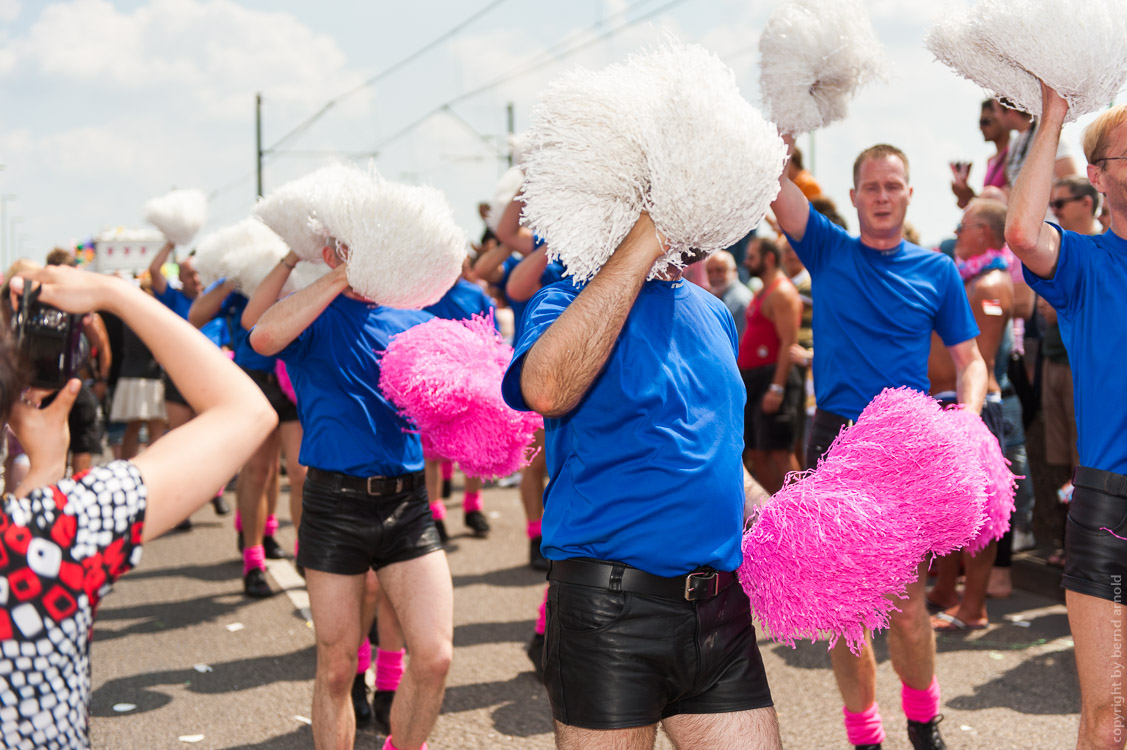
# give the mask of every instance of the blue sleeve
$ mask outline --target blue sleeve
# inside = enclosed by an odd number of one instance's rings
[[[941,269],[943,286],[935,321],[934,328],[946,346],[950,347],[975,338],[980,332],[968,299],[965,286],[953,261],[945,255],[938,254],[937,259],[941,261]]]
[[[1072,310],[1072,300],[1081,298],[1079,292],[1082,285],[1083,270],[1081,263],[1084,254],[1079,246],[1086,240],[1079,235],[1062,230],[1058,225],[1050,223],[1060,234],[1060,246],[1057,264],[1051,279],[1042,279],[1027,268],[1023,266],[1023,274],[1030,287],[1059,311],[1063,311],[1067,316]]]
[[[166,281],[164,292],[158,294],[154,292],[154,296],[163,304],[170,309],[176,311],[176,301],[179,291],[175,289]]]
[[[524,314],[524,326],[514,348],[513,358],[505,373],[502,383],[502,394],[505,401],[511,408],[520,411],[531,411],[524,399],[521,389],[520,383],[524,357],[536,342],[577,296],[577,292],[566,285],[554,285],[540,290],[529,302]]]
[[[797,241],[788,234],[787,239],[796,254],[813,275],[819,270],[819,262],[824,256],[829,245],[835,241],[835,234],[839,233],[848,237],[847,233],[838,226],[833,224],[823,215],[814,209],[811,204],[805,232],[801,241]]]

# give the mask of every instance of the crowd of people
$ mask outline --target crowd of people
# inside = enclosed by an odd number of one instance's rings
[[[1064,101],[1045,86],[1043,114],[1035,119],[993,98],[982,103],[978,127],[997,149],[977,190],[967,163],[952,164],[952,192],[963,213],[953,240],[931,250],[912,242],[906,216],[912,197],[908,154],[887,143],[865,149],[854,163],[849,201],[856,210],[857,236],[793,147],[767,222],[740,243],[681,270],[649,276],[666,240],[645,212],[591,282],[576,287],[542,238],[522,225],[519,195],[494,218],[443,300],[419,312],[374,304],[349,286],[346,245],[326,243],[322,278],[287,296],[282,291],[300,257],[291,251],[246,295],[225,279],[203,289],[189,254],[179,258],[177,279],[165,277],[175,246],[165,245],[137,284],[77,269],[66,250],[9,269],[3,297],[11,303],[37,285],[43,301],[82,317],[82,362],[75,378],[53,396],[27,387],[14,341],[0,343],[0,409],[10,427],[5,455],[5,606],[0,612],[0,639],[31,658],[0,679],[22,698],[0,710],[0,731],[10,747],[87,747],[89,631],[98,600],[139,558],[141,546],[210,501],[219,516],[230,512],[222,491],[233,481],[245,596],[271,596],[264,560],[290,556],[274,538],[283,465],[299,539],[292,555],[308,586],[317,647],[312,729],[317,747],[351,747],[357,723],[378,722],[390,750],[422,749],[439,713],[453,652],[453,588],[444,550],[452,463],[431,453],[378,387],[379,356],[396,334],[435,316],[453,321],[490,313],[516,350],[501,386],[509,406],[545,417],[519,481],[532,565],[549,579],[527,652],[549,692],[559,748],[650,748],[659,722],[677,747],[780,747],[777,723],[746,594],[735,578],[745,520],[796,471],[813,467],[882,388],[908,386],[979,414],[1020,476],[1010,533],[982,548],[926,562],[891,621],[889,645],[910,741],[916,750],[943,748],[940,686],[935,673],[936,635],[988,627],[990,598],[1009,596],[1011,553],[1041,545],[1062,566],[1082,692],[1079,748],[1123,748],[1125,717],[1112,698],[1109,647],[1125,562],[1127,462],[1122,435],[1127,413],[1113,395],[1119,369],[1103,350],[1118,343],[1127,271],[1127,107],[1108,110],[1085,133],[1086,178],[1060,139]],[[884,739],[871,643],[855,655],[841,644],[831,650],[849,744],[878,749]],[[490,535],[479,478],[466,477],[462,521],[475,537]],[[1047,465],[1064,467],[1073,477],[1057,496],[1035,499],[1032,479]],[[1041,513],[1068,513],[1067,535],[1034,537],[1034,503]],[[1043,444],[1030,451],[1025,429],[1043,420]],[[376,692],[370,699],[365,676],[374,661]],[[178,473],[185,461],[198,468],[189,484]],[[113,460],[96,466],[104,441]]]

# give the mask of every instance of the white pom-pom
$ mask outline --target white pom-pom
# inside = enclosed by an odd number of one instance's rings
[[[402,185],[385,180],[373,171],[366,172],[355,167],[344,167],[351,172],[331,188],[336,198],[318,206],[317,218],[310,220],[315,230],[347,247],[348,282],[357,293],[383,305],[400,308],[421,308],[437,302],[459,277],[467,251],[466,235],[456,224],[451,209],[443,194],[433,187]]]
[[[520,190],[524,177],[521,167],[512,167],[505,172],[498,181],[490,202],[490,208],[485,220],[487,225],[492,231],[496,232],[498,224],[503,213]]]
[[[356,168],[334,163],[284,184],[259,201],[255,208],[256,215],[286,242],[289,247],[302,259],[313,262],[323,261],[322,250],[327,239],[318,224],[320,211],[326,206],[335,203],[342,194],[348,194],[350,182],[367,180],[365,174]]]
[[[212,233],[202,239],[196,251],[197,264],[204,282],[204,268],[207,268],[207,284],[221,277],[234,283],[237,289],[245,295],[250,296],[265,277],[289,251],[283,240],[268,227],[255,217],[249,217],[237,223]]]
[[[523,216],[529,226],[546,240],[550,256],[560,260],[577,283],[593,278],[643,212],[648,211],[669,244],[669,251],[653,266],[651,277],[734,243],[757,225],[777,192],[786,148],[775,130],[738,92],[732,71],[705,49],[671,41],[653,51],[634,55],[599,72],[577,69],[552,82],[535,110],[524,165]]]
[[[759,40],[761,63],[761,89],[771,117],[781,131],[796,134],[813,131],[845,117],[849,100],[861,86],[876,78],[883,77],[886,66],[879,42],[865,11],[857,0],[787,0],[772,13]]]
[[[1070,104],[1066,122],[1103,108],[1113,101],[1127,79],[1127,10],[1121,0],[1088,0],[1072,3],[1055,0],[982,0],[968,10],[950,13],[928,33],[926,43],[935,56],[957,72],[1032,115],[1042,114],[1040,80],[1058,92]]]
[[[331,269],[322,261],[302,261],[298,262],[295,268],[290,274],[288,279],[283,288],[283,294],[305,288],[326,274]]]
[[[194,189],[179,189],[150,200],[145,204],[146,220],[162,232],[168,240],[177,245],[186,245],[190,243],[206,220],[207,212],[207,197],[203,191]]]

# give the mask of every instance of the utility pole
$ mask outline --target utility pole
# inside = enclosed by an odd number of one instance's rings
[[[507,161],[510,168],[514,165],[513,151],[511,143],[511,138],[514,133],[514,104],[510,102],[506,105],[507,123],[507,132],[509,136],[509,144]]]
[[[256,93],[255,98],[255,120],[256,142],[256,196],[260,198],[263,197],[262,163],[263,159],[262,136],[262,116],[261,112],[262,98],[260,93]]]

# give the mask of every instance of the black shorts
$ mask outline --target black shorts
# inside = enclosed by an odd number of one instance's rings
[[[87,385],[83,384],[68,414],[68,423],[70,439],[68,448],[72,454],[101,453],[102,426],[99,417],[97,399],[93,392]]]
[[[807,441],[805,461],[805,469],[815,469],[818,462],[833,443],[843,427],[852,425],[853,421],[845,417],[824,410],[819,408],[815,411]]]
[[[357,477],[340,482],[342,475],[323,472],[311,467],[304,483],[297,563],[308,569],[343,575],[359,575],[388,565],[413,559],[443,549],[430,509],[422,472],[405,476],[412,485],[409,489],[395,493],[373,495],[363,490],[341,486],[349,481],[361,481]]]
[[[557,563],[553,563],[547,602],[547,625],[544,655],[544,676],[555,720],[567,725],[601,730],[648,726],[673,715],[727,713],[769,707],[772,700],[750,613],[750,603],[740,584],[734,580],[714,598],[693,602],[628,591],[617,591],[555,580]],[[614,565],[590,560],[591,565]]]
[[[1069,507],[1065,539],[1066,557],[1062,585],[1065,589],[1120,603],[1124,602],[1124,585],[1127,572],[1127,475],[1077,466],[1073,477],[1074,493]]]
[[[980,417],[986,427],[998,442],[1000,447],[1005,448],[1006,424],[1002,400],[996,395],[993,401],[988,393],[987,398],[983,404]],[[937,401],[945,408],[953,407],[958,404],[957,398],[937,397]]]
[[[280,423],[298,421],[298,416],[296,404],[288,398],[282,390],[276,373],[252,369],[241,368],[260,389],[266,397],[269,403],[276,413]]]
[[[165,402],[169,402],[181,405],[186,407],[191,408],[183,396],[176,387],[172,380],[166,372],[162,372],[162,381],[164,385],[164,398]]]
[[[747,394],[744,424],[745,448],[749,450],[766,451],[792,450],[795,444],[799,420],[804,399],[804,385],[799,368],[792,366],[789,371],[780,407],[775,413],[769,414],[762,411],[762,401],[775,375],[776,365],[770,364],[741,372]]]

